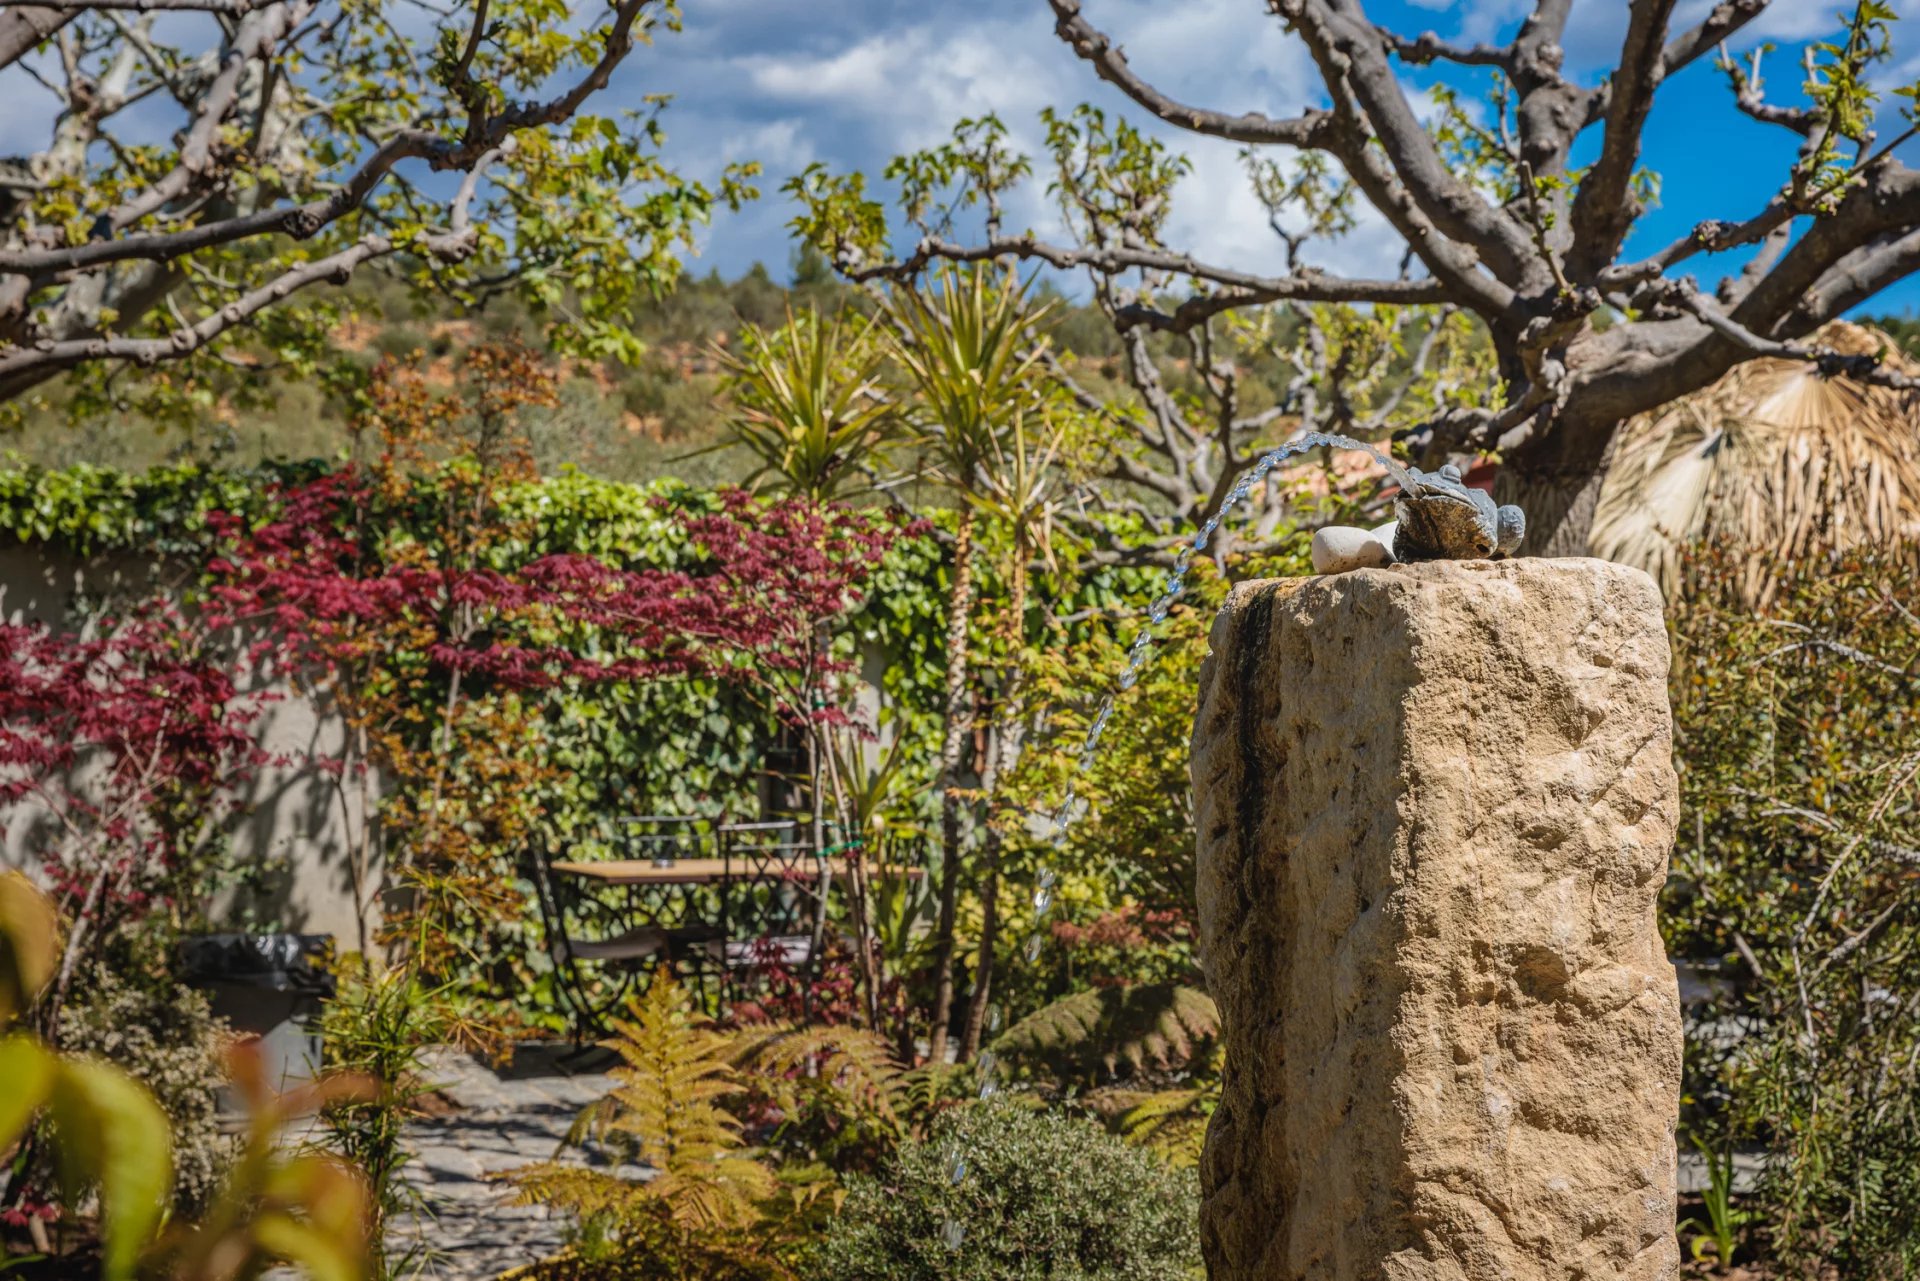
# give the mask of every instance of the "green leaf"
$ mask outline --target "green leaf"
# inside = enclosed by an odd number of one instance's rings
[[[23,1035],[16,1035],[0,1040],[0,1080],[8,1084],[0,1093],[0,1150],[6,1150],[25,1128],[31,1117],[46,1100],[57,1066],[57,1059],[33,1038]]]
[[[0,1028],[25,1012],[51,974],[58,954],[58,926],[52,904],[19,872],[0,873]]]
[[[128,1075],[104,1063],[71,1060],[60,1063],[51,1098],[62,1176],[71,1197],[87,1184],[97,1184],[103,1211],[102,1277],[107,1281],[131,1279],[139,1254],[157,1229],[168,1203],[172,1180],[169,1124],[165,1114],[146,1089]]]

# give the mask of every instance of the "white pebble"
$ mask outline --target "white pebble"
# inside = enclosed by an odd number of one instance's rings
[[[1385,566],[1394,562],[1390,542],[1382,542],[1374,531],[1344,526],[1328,526],[1315,531],[1310,550],[1312,565],[1317,574],[1337,574],[1360,568]]]

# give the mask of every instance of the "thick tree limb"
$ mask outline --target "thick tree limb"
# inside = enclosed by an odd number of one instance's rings
[[[1702,57],[1768,9],[1771,0],[1722,0],[1694,27],[1670,40],[1662,50],[1659,61],[1660,79],[1665,79]],[[1595,123],[1609,112],[1615,82],[1610,78],[1606,84],[1593,91],[1588,98],[1581,127]]]
[[[1795,310],[1828,273],[1851,252],[1890,233],[1902,233],[1920,225],[1920,173],[1889,161],[1873,166],[1853,178],[1835,211],[1813,219],[1767,275],[1754,285],[1731,314],[1745,327],[1759,333],[1770,331],[1776,321]]]
[[[1325,0],[1276,0],[1275,8],[1299,29],[1337,102],[1347,99],[1387,157],[1394,175],[1432,226],[1454,241],[1471,249],[1504,285],[1520,287],[1535,264],[1529,237],[1516,219],[1485,201],[1451,170],[1409,102],[1373,25],[1338,11]],[[1351,145],[1339,153],[1351,172],[1356,159]]]
[[[1317,137],[1326,125],[1327,112],[1309,111],[1296,118],[1276,119],[1257,113],[1234,115],[1183,104],[1165,95],[1133,71],[1120,47],[1082,16],[1080,0],[1049,0],[1056,16],[1056,33],[1076,54],[1091,65],[1099,77],[1118,88],[1132,100],[1162,120],[1197,133],[1255,145],[1283,144],[1299,147],[1318,147]]]
[[[1870,244],[1853,251],[1836,262],[1802,300],[1794,312],[1795,327],[1816,326],[1841,315],[1895,283],[1920,270],[1920,229],[1903,234],[1891,233]]]
[[[55,7],[37,4],[17,4],[0,10],[0,68],[11,65],[78,16],[80,9],[70,6]]]
[[[1572,247],[1568,266],[1577,279],[1590,282],[1614,258],[1641,209],[1631,193],[1632,176],[1639,159],[1641,134],[1665,71],[1661,49],[1675,0],[1633,0],[1619,63],[1612,77],[1600,155],[1579,188],[1572,205]]]
[[[1722,0],[1697,25],[1670,40],[1661,53],[1661,79],[1675,73],[1715,48],[1748,23],[1761,15],[1769,5],[1770,0]]]

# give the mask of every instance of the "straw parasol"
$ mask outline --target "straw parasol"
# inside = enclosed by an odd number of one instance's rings
[[[1754,605],[1766,604],[1779,563],[1854,545],[1920,539],[1920,394],[1870,386],[1842,377],[1823,377],[1806,362],[1766,358],[1746,362],[1699,392],[1628,421],[1617,436],[1590,538],[1593,554],[1648,570],[1671,597],[1680,584],[1682,553],[1692,542],[1713,540],[1753,549],[1742,594]],[[1847,355],[1883,352],[1885,367],[1920,377],[1920,363],[1906,357],[1891,338],[1875,328],[1833,321],[1813,339]]]

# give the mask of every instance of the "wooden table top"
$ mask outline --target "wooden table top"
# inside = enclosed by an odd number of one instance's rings
[[[706,884],[724,881],[770,881],[782,879],[770,869],[737,860],[730,861],[717,858],[683,858],[663,867],[650,860],[556,861],[551,866],[556,873],[587,878],[607,884]],[[807,857],[786,862],[794,880],[816,881],[821,871],[820,860]],[[925,876],[925,870],[917,867],[875,867],[875,875],[917,879]],[[845,877],[848,870],[847,859],[835,857],[824,860],[836,878]]]

